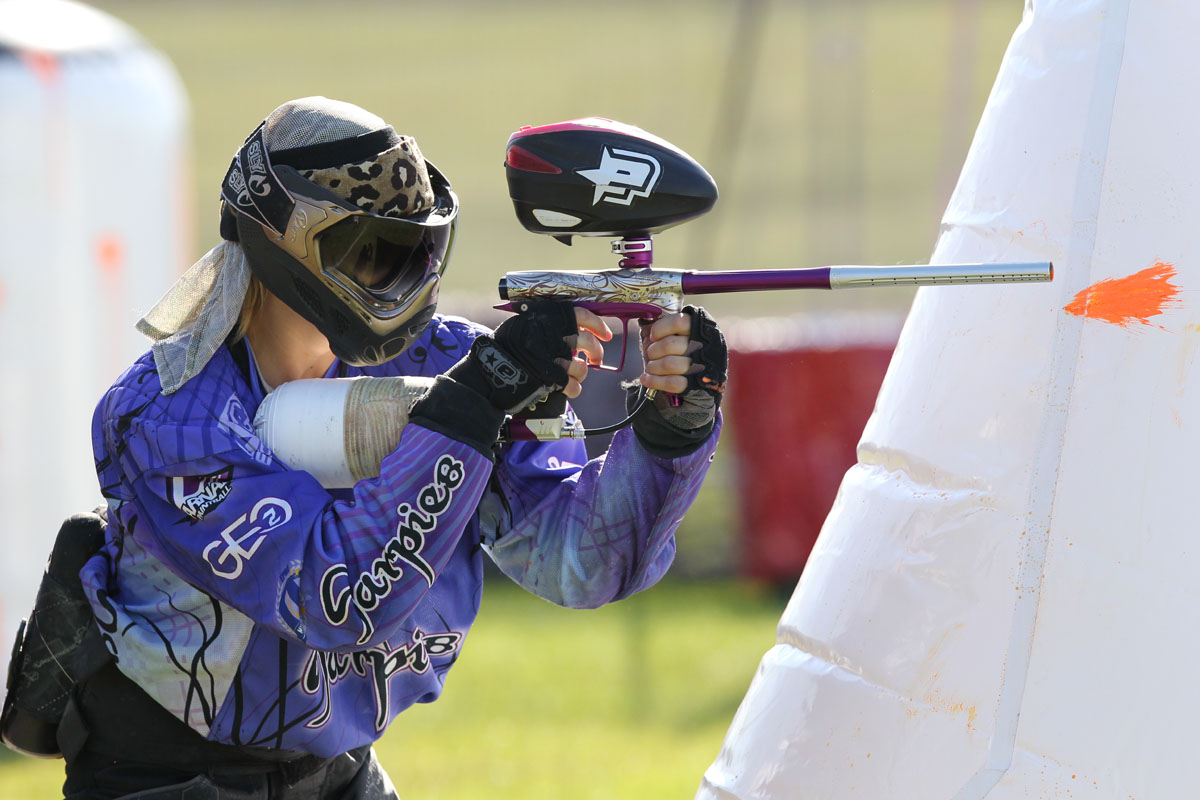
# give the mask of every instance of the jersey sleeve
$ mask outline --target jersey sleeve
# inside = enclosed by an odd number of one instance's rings
[[[589,609],[631,595],[656,583],[672,563],[675,551],[674,533],[698,492],[716,447],[720,424],[703,446],[688,456],[667,460],[653,455],[640,446],[629,428],[618,432],[605,455],[587,462],[581,441],[513,445],[500,460],[480,510],[485,549],[504,573],[534,594],[559,605]]]
[[[125,536],[130,536],[186,580],[287,639],[299,640],[277,612],[277,585],[284,571],[298,572],[299,607],[304,609],[305,646],[323,650],[358,650],[386,640],[400,628],[445,567],[474,512],[493,468],[490,459],[468,446],[417,425],[407,425],[398,448],[383,460],[380,477],[358,482],[351,501],[335,500],[310,474],[280,465],[246,427],[223,423],[224,416],[180,421],[144,410],[109,414],[103,424],[107,450],[124,479],[121,490],[133,496],[111,498]]]

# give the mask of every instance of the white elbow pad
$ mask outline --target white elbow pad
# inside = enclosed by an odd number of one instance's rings
[[[397,377],[386,378],[361,377],[357,378],[297,380],[285,383],[268,395],[257,411],[254,424],[256,434],[288,467],[308,471],[326,488],[347,488],[363,478],[379,476],[381,460],[397,446],[413,405],[433,384],[433,378]]]

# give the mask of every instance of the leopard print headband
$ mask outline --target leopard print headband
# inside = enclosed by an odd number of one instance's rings
[[[425,161],[414,138],[400,135],[398,144],[368,160],[329,168],[300,170],[301,175],[365,210],[380,215],[399,218],[413,216],[431,208],[435,199]]]

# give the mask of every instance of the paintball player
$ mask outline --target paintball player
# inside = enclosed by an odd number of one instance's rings
[[[480,605],[485,552],[510,579],[549,601],[571,607],[595,607],[639,592],[658,581],[674,558],[674,531],[699,488],[717,443],[720,393],[728,363],[723,337],[702,308],[665,316],[643,329],[644,386],[659,393],[599,458],[588,462],[580,441],[497,443],[502,422],[552,391],[574,398],[611,333],[598,317],[560,302],[535,305],[490,331],[467,320],[435,314],[438,281],[450,255],[459,203],[444,175],[422,157],[416,143],[358,106],[314,96],[286,103],[272,112],[240,149],[222,186],[221,242],[192,267],[138,325],[155,343],[101,398],[92,424],[96,465],[107,508],[106,544],[81,570],[82,585],[112,659],[76,686],[57,734],[66,759],[67,798],[396,798],[371,749],[393,718],[413,703],[436,701]],[[254,430],[256,411],[273,389],[296,379],[357,376],[429,378],[395,446],[370,476],[345,489],[327,489],[309,472],[284,465]]]

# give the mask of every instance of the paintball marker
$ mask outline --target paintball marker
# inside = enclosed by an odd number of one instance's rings
[[[881,266],[828,266],[811,268],[713,271],[654,269],[652,235],[708,212],[718,199],[716,183],[702,166],[679,148],[638,128],[603,118],[586,118],[556,124],[522,128],[508,138],[505,162],[509,192],[519,221],[528,231],[549,235],[569,245],[573,236],[614,238],[611,251],[619,257],[617,269],[574,271],[520,271],[507,273],[499,282],[500,309],[520,312],[527,301],[538,299],[566,300],[602,316],[619,318],[625,331],[630,320],[648,321],[683,308],[685,295],[788,289],[834,289],[887,286],[928,286],[962,284],[1037,282],[1053,280],[1051,262]],[[562,404],[541,406],[530,415],[512,418],[505,433],[509,439],[555,439],[611,432],[633,419],[595,430],[569,424],[558,415]],[[602,369],[621,370],[625,353],[616,367],[600,365]]]

